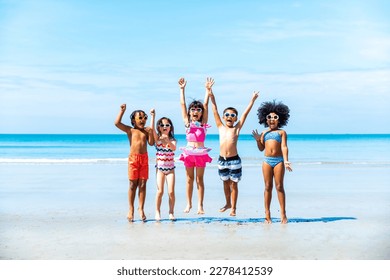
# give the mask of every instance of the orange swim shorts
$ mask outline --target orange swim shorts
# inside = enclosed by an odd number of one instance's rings
[[[148,178],[149,169],[148,160],[148,154],[146,153],[144,154],[130,154],[128,160],[128,176],[129,180],[135,180],[142,179],[147,180]]]

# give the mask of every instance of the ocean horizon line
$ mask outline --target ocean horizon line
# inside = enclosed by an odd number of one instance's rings
[[[45,157],[33,158],[29,158],[0,158],[0,165],[5,164],[11,164],[54,165],[81,164],[127,164],[128,160],[128,157],[108,158],[51,158]],[[294,165],[301,166],[316,166],[320,165],[324,166],[337,165],[364,166],[368,166],[377,165],[386,166],[390,165],[390,161],[383,160],[377,161],[353,160],[332,161],[326,160],[297,160],[299,161],[294,161]],[[242,157],[243,162],[242,166],[248,167],[252,167],[261,165],[262,161],[256,162],[264,157],[262,156],[250,158],[248,157]],[[149,164],[150,166],[154,166],[154,157],[150,157],[151,162]],[[218,167],[218,164],[214,162],[209,164],[210,167]],[[179,159],[175,157],[175,162],[180,163]]]

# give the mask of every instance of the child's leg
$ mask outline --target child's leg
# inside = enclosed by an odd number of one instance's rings
[[[175,183],[175,174],[173,170],[172,172],[166,175],[168,189],[169,203],[169,219],[174,220],[174,214],[175,196],[175,189],[174,191]]]
[[[144,206],[146,195],[146,186],[147,180],[145,179],[139,179],[139,189],[138,193],[139,197],[139,208],[138,208],[141,219],[144,221],[146,220],[146,217],[144,211]]]
[[[272,197],[273,181],[274,171],[272,167],[268,164],[267,163],[263,163],[262,169],[263,173],[265,187],[264,192],[264,197],[265,217],[265,222],[268,223],[272,223],[271,217],[270,208]]]
[[[275,183],[275,187],[277,191],[278,198],[280,206],[281,218],[281,223],[285,225],[288,221],[286,214],[286,210],[285,208],[286,202],[284,186],[284,180],[285,168],[283,163],[282,163],[275,166],[274,169]]]
[[[218,211],[223,212],[224,212],[232,207],[231,202],[231,180],[229,179],[224,181],[223,180],[224,193],[226,202],[224,206]]]
[[[134,221],[134,205],[136,193],[137,188],[138,184],[138,180],[129,180],[128,200],[129,202],[129,211],[127,217],[130,222]]]
[[[193,192],[194,174],[194,167],[186,167],[186,189],[187,201],[187,205],[184,211],[185,213],[189,213],[192,207],[192,196]]]
[[[156,209],[155,218],[156,220],[160,220],[161,218],[161,205],[162,199],[164,192],[164,186],[165,178],[165,174],[159,170],[157,170],[156,179],[157,188],[156,197]]]
[[[203,214],[205,213],[203,208],[204,190],[204,176],[205,168],[203,167],[197,167],[196,170],[196,180],[198,191],[198,214]]]
[[[238,183],[233,181],[231,181],[231,203],[232,207],[231,211],[230,216],[236,216],[236,208],[238,196]]]

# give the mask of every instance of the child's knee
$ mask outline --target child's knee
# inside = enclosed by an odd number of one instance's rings
[[[283,184],[276,184],[275,187],[278,192],[284,192],[284,188]]]
[[[197,185],[203,185],[204,183],[204,181],[203,176],[198,176],[197,175],[196,180]]]

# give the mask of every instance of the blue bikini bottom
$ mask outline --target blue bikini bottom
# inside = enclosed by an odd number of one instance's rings
[[[264,161],[266,163],[272,167],[273,168],[280,163],[284,161],[282,156],[278,157],[269,157],[265,156]]]

